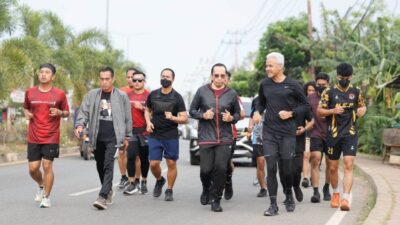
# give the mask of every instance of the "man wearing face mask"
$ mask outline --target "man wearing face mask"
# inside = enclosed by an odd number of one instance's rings
[[[322,158],[322,154],[327,154],[328,149],[327,147],[326,138],[327,126],[325,117],[321,117],[317,115],[317,110],[321,97],[322,92],[329,86],[329,76],[324,73],[320,73],[315,76],[316,88],[317,92],[312,94],[308,96],[308,100],[310,104],[315,121],[314,127],[311,131],[310,136],[311,167],[311,182],[313,189],[313,195],[311,198],[311,203],[320,203],[319,182],[319,171],[320,163]],[[329,186],[330,182],[329,175],[328,157],[325,157],[326,164],[325,175],[325,184],[323,187],[323,200],[328,201],[332,199],[329,192]]]
[[[166,68],[161,71],[161,88],[158,89],[151,92],[147,99],[146,103],[145,118],[147,127],[146,130],[151,134],[148,140],[150,167],[152,173],[157,180],[153,192],[153,197],[159,197],[166,180],[161,174],[160,162],[164,156],[168,168],[167,175],[167,188],[165,192],[165,201],[173,201],[173,188],[177,175],[177,171],[176,162],[179,157],[179,145],[178,124],[182,124],[187,123],[188,118],[184,101],[182,97],[177,91],[172,88],[172,84],[176,75],[173,70],[169,68]]]
[[[353,181],[353,167],[357,149],[358,139],[356,127],[356,122],[357,118],[364,116],[366,112],[366,107],[360,90],[349,83],[352,77],[353,69],[351,65],[346,63],[341,63],[336,67],[338,83],[332,88],[328,88],[323,91],[317,112],[319,116],[326,117],[328,127],[327,132],[327,138],[329,165],[330,179],[333,190],[333,194],[331,198],[331,208],[339,208],[344,211],[350,211],[350,206],[349,197]],[[343,188],[343,196],[341,202],[338,187],[338,171],[339,159],[343,152],[344,169]]]
[[[226,86],[227,70],[225,64],[217,63],[211,68],[211,77],[212,83],[204,85],[198,89],[192,101],[189,112],[192,117],[199,120],[198,133],[198,137],[200,149],[200,176],[203,187],[203,191],[200,198],[201,205],[207,205],[210,200],[210,194],[212,195],[211,210],[215,212],[222,212],[223,210],[220,204],[224,187],[226,184],[226,180],[228,163],[231,158],[231,147],[233,139],[232,128],[232,124],[235,124],[240,118],[240,108],[237,92]]]

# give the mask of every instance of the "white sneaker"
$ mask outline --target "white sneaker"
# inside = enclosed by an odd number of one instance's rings
[[[107,205],[111,205],[113,204],[113,200],[115,196],[115,192],[112,190],[111,189],[107,196],[106,203]]]
[[[42,198],[44,194],[44,188],[38,188],[38,189],[35,196],[35,201],[37,202],[41,202],[42,200]]]
[[[50,208],[51,206],[51,202],[49,198],[48,197],[44,197],[43,195],[41,202],[39,206],[41,208]]]

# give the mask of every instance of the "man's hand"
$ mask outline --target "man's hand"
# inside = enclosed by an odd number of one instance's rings
[[[226,109],[225,112],[220,113],[222,114],[222,120],[225,122],[231,122],[233,120],[233,116],[231,116],[229,111]]]
[[[296,136],[300,136],[301,135],[306,131],[305,127],[301,126],[299,126],[298,128],[297,126],[296,135]]]
[[[55,108],[51,108],[49,109],[50,113],[49,115],[52,117],[62,116],[60,115],[62,115],[62,111],[59,109]]]
[[[129,139],[125,138],[125,139],[122,146],[119,148],[119,154],[123,154],[127,151],[129,144]]]
[[[29,120],[33,118],[33,114],[28,110],[24,110],[25,116],[27,120]]]
[[[356,114],[358,118],[363,117],[365,115],[366,111],[366,107],[361,107],[357,109],[357,113]]]
[[[259,112],[257,111],[255,111],[253,116],[253,120],[254,124],[259,124],[261,121],[261,116]]]
[[[173,120],[173,116],[174,117],[171,112],[165,112],[165,115],[166,119],[171,120]]]
[[[206,120],[210,120],[214,118],[214,115],[213,108],[208,109],[204,114],[203,112],[203,118]]]
[[[285,120],[291,118],[293,116],[293,112],[291,111],[287,111],[283,110],[279,112],[279,115],[282,120]]]
[[[149,122],[150,123],[147,123],[146,131],[150,133],[153,133],[154,127],[153,123]]]
[[[139,110],[144,110],[144,108],[142,104],[138,101],[134,101],[133,104],[134,108],[135,108]]]
[[[344,108],[338,105],[336,107],[332,109],[332,114],[340,115],[341,114],[344,112]]]
[[[81,137],[81,133],[83,132],[83,127],[82,126],[78,126],[77,128],[76,126],[75,132],[74,132],[76,137],[79,139],[83,138]]]

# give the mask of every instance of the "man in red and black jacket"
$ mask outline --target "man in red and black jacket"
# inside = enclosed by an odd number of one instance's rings
[[[213,199],[211,205],[211,210],[215,212],[222,212],[220,201],[226,181],[226,177],[227,165],[231,155],[231,146],[233,138],[232,131],[232,124],[235,124],[240,118],[240,109],[237,92],[226,86],[225,82],[227,74],[227,70],[224,64],[218,63],[213,66],[211,70],[211,77],[212,83],[204,85],[198,89],[191,104],[189,113],[194,118],[199,120],[198,137],[200,149],[200,176],[203,187],[203,191],[200,199],[202,205],[206,205],[210,199],[210,191],[213,195]],[[211,182],[213,183],[211,191]]]

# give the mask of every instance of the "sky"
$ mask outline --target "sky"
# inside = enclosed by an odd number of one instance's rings
[[[146,73],[148,86],[153,89],[158,88],[160,71],[164,68],[169,67],[175,70],[176,76],[174,87],[183,94],[189,91],[194,92],[204,80],[209,78],[210,68],[214,63],[221,62],[232,68],[237,61],[239,66],[249,53],[257,50],[259,41],[268,24],[307,11],[307,0],[149,0],[145,1],[133,0],[109,0],[109,10],[108,31],[114,47],[123,50],[126,58],[140,64]],[[90,28],[95,28],[106,30],[106,18],[107,0],[20,0],[19,2],[27,5],[36,10],[48,10],[57,14],[67,26],[77,33]],[[359,7],[368,4],[368,0],[312,0],[312,15],[314,28],[321,29],[321,2],[329,9],[337,9],[342,16],[349,6],[355,5]],[[390,14],[400,16],[400,0],[386,0]]]

